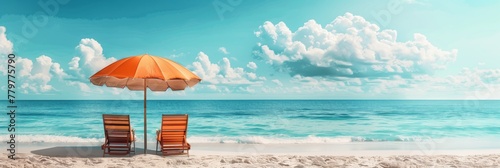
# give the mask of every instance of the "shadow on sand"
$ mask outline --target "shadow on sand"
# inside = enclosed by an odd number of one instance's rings
[[[44,156],[57,157],[71,157],[92,158],[102,158],[103,156],[103,151],[100,147],[96,146],[60,146],[58,147],[53,147],[31,151],[31,153]],[[142,148],[135,148],[136,153],[131,153],[130,156],[139,155],[143,155],[144,153],[144,149]],[[107,155],[104,157],[129,157],[129,155]],[[151,154],[156,155],[156,152],[153,150],[147,150],[146,154]]]

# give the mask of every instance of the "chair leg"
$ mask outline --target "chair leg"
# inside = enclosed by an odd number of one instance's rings
[[[158,140],[156,144],[155,154],[158,154],[158,142],[159,144]]]
[[[133,151],[135,155],[136,153],[135,154],[136,148],[135,141],[133,141]]]

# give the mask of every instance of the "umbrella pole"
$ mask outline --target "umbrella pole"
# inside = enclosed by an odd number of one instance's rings
[[[146,109],[146,93],[147,93],[146,89],[147,85],[146,83],[146,79],[144,79],[144,155],[146,155],[147,149],[147,126]]]

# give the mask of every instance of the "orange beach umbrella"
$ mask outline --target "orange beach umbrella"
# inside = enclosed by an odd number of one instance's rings
[[[109,87],[115,87],[122,88],[126,87],[130,90],[144,90],[144,153],[146,153],[147,147],[146,96],[146,88],[148,88],[152,91],[165,91],[169,88],[174,91],[179,90],[184,90],[187,86],[191,87],[200,82],[201,80],[198,76],[179,64],[171,60],[165,58],[144,54],[143,55],[133,56],[122,59],[115,62],[102,69],[90,77],[90,80],[92,84],[100,86],[105,85]]]

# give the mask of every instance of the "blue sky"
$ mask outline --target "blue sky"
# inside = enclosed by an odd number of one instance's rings
[[[340,1],[230,0],[198,1],[177,2],[173,1],[119,1],[115,2],[60,0],[47,0],[39,2],[8,1],[0,7],[0,36],[1,82],[6,84],[6,54],[13,53],[17,55],[17,99],[142,99],[142,93],[121,89],[93,86],[87,78],[111,62],[125,57],[147,53],[172,59],[189,68],[203,79],[201,83],[185,91],[149,93],[148,99],[498,99],[500,95],[499,79],[500,75],[499,56],[497,48],[500,37],[499,11],[500,1],[454,1],[394,0],[370,1],[366,0]],[[6,96],[7,88],[3,84],[1,90]]]

